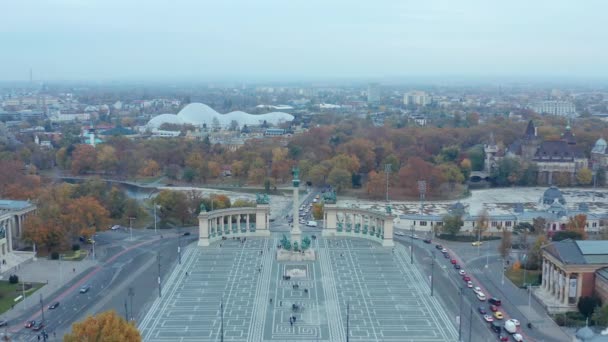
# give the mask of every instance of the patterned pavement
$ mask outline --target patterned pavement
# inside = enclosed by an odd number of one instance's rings
[[[182,265],[176,267],[169,277],[163,280],[163,297],[157,299],[139,326],[145,341],[219,341],[222,329],[221,307],[223,303],[223,341],[346,341],[347,311],[348,310],[349,341],[457,341],[456,330],[435,299],[429,296],[428,279],[409,263],[409,252],[400,244],[393,250],[365,240],[344,238],[334,239],[317,238],[312,244],[319,256],[316,262],[277,262],[272,255],[281,236],[269,238],[248,238],[244,244],[236,240],[224,240],[206,248],[190,246],[184,254]],[[283,276],[294,270],[304,271],[301,277],[293,277],[287,280]],[[290,324],[290,316],[296,316],[295,324]]]

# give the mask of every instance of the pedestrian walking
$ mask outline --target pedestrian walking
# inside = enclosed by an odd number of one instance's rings
[[[75,268],[73,268],[73,273],[75,273]]]
[[[280,306],[282,306],[282,301],[280,301]]]

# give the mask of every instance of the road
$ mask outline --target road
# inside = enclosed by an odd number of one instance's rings
[[[469,243],[441,241],[440,243],[448,250],[451,257],[456,259],[471,278],[475,286],[479,286],[488,298],[493,297],[501,298],[502,303],[500,310],[506,315],[502,322],[510,318],[517,318],[522,324],[518,330],[523,336],[526,341],[566,341],[571,340],[545,312],[541,304],[528,294],[526,290],[515,287],[507,278],[503,278],[503,269],[502,258],[496,253],[499,241],[484,242],[482,248],[474,247]],[[435,271],[435,289],[439,289],[440,296],[453,317],[459,315],[460,307],[465,311],[463,325],[463,340],[468,341],[468,311],[473,307],[473,342],[476,337],[481,341],[492,341],[497,340],[497,335],[490,330],[489,324],[483,321],[482,316],[476,311],[477,307],[482,306],[488,311],[488,304],[478,300],[472,290],[465,288],[464,306],[460,305],[459,294],[459,287],[466,285],[462,278],[440,251],[435,249],[435,242],[427,245],[420,240],[413,240],[415,249],[414,253],[416,261],[420,262],[426,274],[430,274],[431,254],[434,250],[442,272],[439,276]],[[396,240],[409,246],[411,239],[408,232],[404,232],[409,237],[397,236]],[[533,324],[532,330],[526,326],[529,321]],[[443,278],[437,278],[441,275],[447,276]]]
[[[99,233],[96,239],[96,252],[100,265],[85,272],[79,277],[64,286],[51,296],[42,300],[42,308],[33,308],[25,312],[8,330],[15,339],[25,341],[38,341],[38,333],[24,327],[25,320],[40,320],[43,316],[47,323],[45,328],[52,341],[54,331],[59,338],[71,330],[71,324],[94,314],[112,309],[123,315],[136,320],[147,311],[147,308],[158,294],[157,280],[158,274],[158,255],[160,255],[160,267],[161,279],[172,270],[178,258],[177,251],[178,239],[183,246],[196,240],[198,235],[183,236],[175,231],[162,231],[163,237],[152,232],[133,230],[134,239],[130,242],[129,233],[125,231],[118,232],[112,231]],[[85,284],[92,286],[88,292],[80,294],[79,289]],[[48,310],[48,304],[59,302],[59,307],[53,310]],[[131,287],[133,296],[128,295]]]

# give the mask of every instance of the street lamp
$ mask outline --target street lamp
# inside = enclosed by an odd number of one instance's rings
[[[460,301],[460,312],[458,318],[459,323],[458,336],[458,340],[461,341],[462,341],[461,337],[462,319],[462,304],[463,300],[464,288],[465,287],[461,286],[459,291]]]
[[[434,277],[434,273],[435,257],[436,255],[434,250],[432,251],[433,257],[431,264],[431,296],[433,296],[433,291]]]
[[[178,245],[177,249],[178,255],[178,261],[181,266],[182,261],[181,254],[181,230],[182,229],[178,228]]]
[[[130,313],[130,320],[134,320],[133,309],[133,298],[135,294],[134,289],[133,287],[129,287],[128,291],[128,295],[130,298],[130,308],[131,306]]]
[[[158,273],[158,289],[159,297],[162,297],[161,286],[161,270],[160,257],[160,253],[157,254]]]

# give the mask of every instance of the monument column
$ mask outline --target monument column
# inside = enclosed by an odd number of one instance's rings
[[[292,244],[296,242],[300,247],[302,242],[301,239],[301,231],[299,227],[299,209],[298,211],[299,205],[299,186],[300,182],[299,177],[299,169],[294,167],[292,171],[293,175],[293,227],[291,231],[291,240]]]

